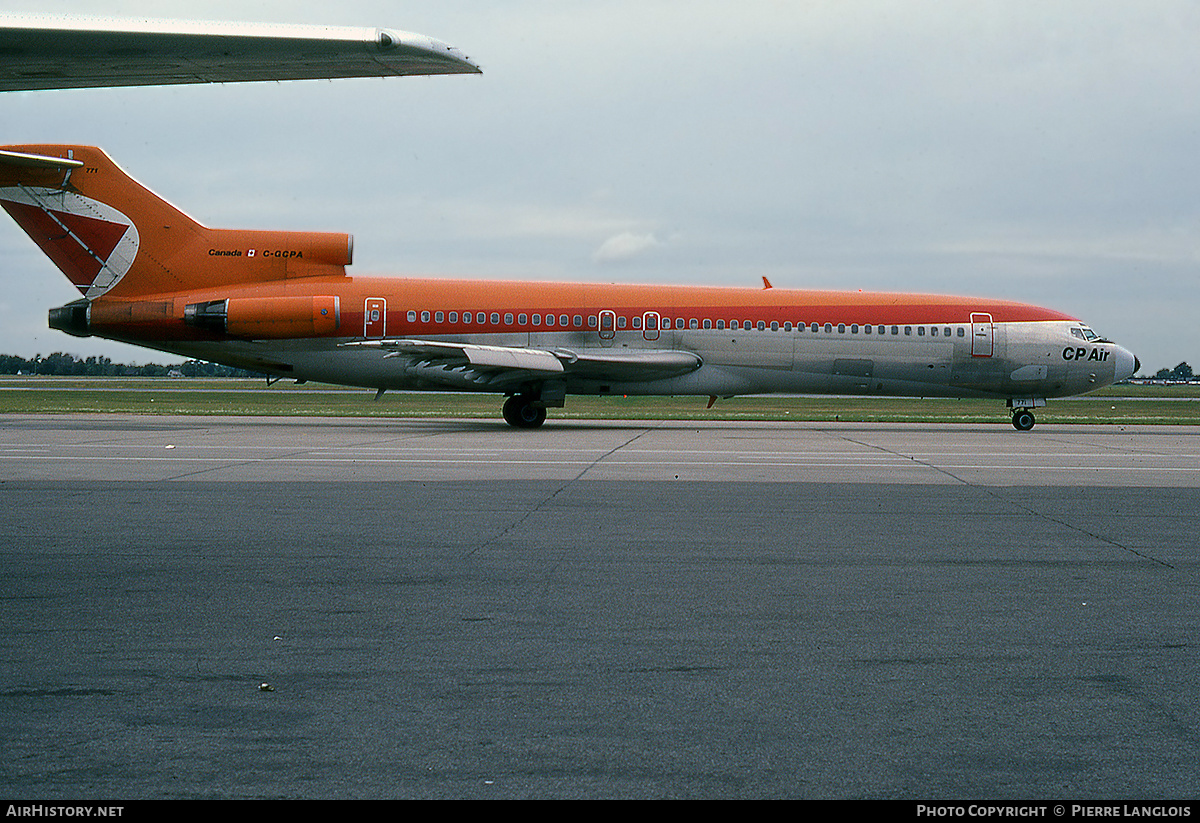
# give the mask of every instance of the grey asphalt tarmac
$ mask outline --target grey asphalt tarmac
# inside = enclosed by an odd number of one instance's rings
[[[568,422],[525,433],[489,421],[0,416],[0,795],[26,799],[336,797],[770,797],[958,799],[1191,799],[1200,785],[1200,707],[1193,697],[1200,672],[1200,429],[1039,426],[1027,435],[996,426]]]

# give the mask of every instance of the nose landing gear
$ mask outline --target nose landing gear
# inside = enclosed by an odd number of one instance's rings
[[[1028,409],[1023,408],[1014,410],[1012,418],[1012,425],[1019,431],[1025,432],[1031,430],[1034,426],[1036,421],[1033,413]]]
[[[1034,427],[1036,421],[1032,409],[1045,406],[1046,402],[1045,398],[1036,396],[1009,397],[1005,405],[1012,410],[1012,424],[1017,431],[1028,432]]]

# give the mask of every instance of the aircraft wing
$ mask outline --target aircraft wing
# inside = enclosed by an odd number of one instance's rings
[[[342,346],[380,349],[387,352],[387,357],[403,358],[404,367],[426,379],[453,385],[463,384],[498,386],[535,379],[570,378],[638,382],[669,378],[695,371],[702,365],[702,359],[692,352],[669,350],[617,350],[605,349],[577,351],[558,348],[553,350],[411,339],[386,339],[350,342]]]
[[[127,20],[39,15],[0,14],[0,91],[359,77],[479,73],[479,67],[454,47],[425,36],[392,29],[209,22]]]

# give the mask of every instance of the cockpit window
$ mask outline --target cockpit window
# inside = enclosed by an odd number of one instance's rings
[[[1070,331],[1072,335],[1081,339],[1088,341],[1092,341],[1099,340],[1099,336],[1087,326],[1083,326],[1079,327],[1072,327]]]
[[[1070,333],[1077,338],[1084,339],[1083,331],[1079,328],[1072,327],[1070,330]]]

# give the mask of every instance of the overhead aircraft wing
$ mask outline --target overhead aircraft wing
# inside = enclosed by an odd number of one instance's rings
[[[672,350],[622,350],[598,349],[577,351],[559,348],[554,350],[412,339],[386,339],[349,342],[342,346],[379,349],[387,352],[387,357],[403,358],[404,367],[426,379],[453,385],[488,385],[493,387],[535,379],[569,378],[574,377],[599,380],[638,382],[670,378],[694,371],[702,365],[702,358],[691,352]]]
[[[133,20],[42,15],[0,14],[0,91],[360,77],[479,73],[479,67],[454,47],[425,36],[393,29],[236,23]]]

